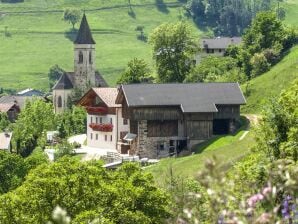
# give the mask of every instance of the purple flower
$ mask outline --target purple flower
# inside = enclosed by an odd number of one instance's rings
[[[293,205],[295,204],[292,204],[292,197],[288,195],[287,195],[283,201],[282,208],[281,212],[284,219],[290,219],[291,217],[291,212],[295,210],[292,209],[294,208]]]

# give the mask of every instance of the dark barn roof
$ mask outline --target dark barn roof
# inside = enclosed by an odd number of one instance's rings
[[[140,107],[163,106],[180,106],[182,111],[185,113],[206,112],[217,112],[216,105],[241,105],[246,103],[246,102],[238,83],[196,83],[192,84],[140,84],[122,85],[120,93],[123,92],[129,107]],[[118,102],[119,97],[117,97],[116,103],[120,103]]]
[[[202,40],[202,48],[217,49],[224,49],[228,48],[229,45],[238,45],[242,42],[242,38],[240,37],[231,37],[233,38],[225,37],[216,37],[218,38],[207,39],[209,38],[203,39]]]
[[[67,72],[69,73],[63,73],[60,78],[57,82],[53,88],[53,90],[64,89],[73,89],[73,87],[71,76],[73,76],[73,73],[71,72]]]
[[[17,105],[22,109],[24,108],[27,101],[30,101],[36,99],[44,99],[43,97],[39,96],[16,96],[10,95],[8,96],[4,96],[0,98],[0,104],[5,105]]]
[[[95,42],[92,36],[92,34],[86,18],[86,17],[85,13],[82,18],[80,26],[76,39],[74,43],[77,44],[95,44]]]

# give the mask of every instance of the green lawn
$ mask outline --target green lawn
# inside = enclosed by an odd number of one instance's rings
[[[131,0],[132,4],[138,6],[132,6],[135,17],[128,15],[128,9],[125,1],[121,0],[105,1],[107,0],[86,0],[82,1],[76,0],[25,0],[25,3],[11,4],[0,4],[0,87],[21,89],[31,87],[44,90],[48,88],[47,72],[52,65],[57,64],[66,70],[73,71],[73,45],[69,34],[71,25],[62,20],[62,12],[65,7],[77,7],[86,10],[87,17],[96,43],[96,63],[98,68],[110,85],[114,85],[130,59],[136,57],[145,59],[153,67],[151,56],[151,48],[149,44],[136,39],[137,32],[135,30],[137,25],[143,25],[147,35],[156,27],[162,23],[167,22],[174,22],[183,19],[193,25],[194,35],[199,36],[201,33],[193,24],[191,20],[187,20],[183,15],[183,10],[179,1],[158,1],[168,3],[174,2],[176,5],[156,5],[156,0]],[[3,34],[6,26],[12,37],[7,37]],[[21,13],[30,10],[40,12]],[[126,7],[114,8],[110,8],[121,5]],[[96,9],[105,7],[104,11]]]
[[[296,78],[298,78],[298,45],[290,50],[286,56],[268,72],[252,80],[251,81],[248,89],[250,94],[246,94],[247,105],[242,107],[242,113],[254,113],[252,114],[260,113],[266,104],[270,99],[279,95],[283,89],[284,89]],[[245,94],[246,89],[246,85],[242,85],[242,88]]]
[[[152,173],[155,179],[159,185],[163,186],[165,180],[169,178],[170,174],[170,169],[172,169],[174,175],[182,177],[195,177],[198,172],[204,165],[206,159],[211,158],[215,156],[218,160],[222,166],[228,167],[248,153],[250,148],[255,142],[253,136],[253,134],[249,132],[243,140],[239,140],[240,136],[243,134],[244,130],[240,130],[235,136],[223,136],[220,138],[215,139],[217,140],[212,139],[206,142],[207,147],[202,150],[202,144],[199,148],[199,153],[188,156],[175,158],[169,158],[163,159],[158,163],[147,168],[146,169],[147,171]]]
[[[290,24],[294,26],[298,27],[298,22],[297,24],[298,18],[298,1],[296,0],[287,0],[285,1],[280,3],[280,6],[285,8],[286,10],[286,12],[285,23]]]

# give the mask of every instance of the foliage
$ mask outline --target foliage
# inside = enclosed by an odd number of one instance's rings
[[[271,1],[255,1],[251,2],[246,0],[235,1],[227,0],[222,1],[220,0],[189,0],[185,7],[186,11],[191,15],[195,23],[200,26],[208,26],[212,27],[215,35],[232,36],[239,36],[250,23],[253,18],[257,12],[262,11],[268,11],[271,7]]]
[[[65,71],[57,65],[55,65],[51,67],[48,73],[48,74],[50,89],[52,88],[63,74]]]
[[[298,157],[297,137],[298,129],[297,130],[298,122],[298,109],[297,107],[298,103],[297,99],[298,91],[298,79],[296,79],[292,85],[288,89],[283,92],[278,100],[279,101],[273,100],[272,103],[265,112],[264,117],[260,126],[257,137],[258,143],[258,149],[265,152],[267,157],[272,159],[287,158],[297,161]]]
[[[231,82],[233,81],[243,83],[246,79],[245,75],[241,72],[240,68],[237,67],[237,60],[231,57],[223,57],[209,56],[205,58],[195,67],[192,70],[186,78],[185,82],[203,82],[226,81]]]
[[[86,129],[87,117],[85,109],[82,107],[73,106],[71,110],[65,111],[64,113],[58,114],[56,115],[56,119],[57,129],[59,132],[59,137],[62,138],[68,137],[73,135],[85,133]]]
[[[283,53],[297,42],[298,38],[297,32],[291,28],[287,28],[277,17],[275,13],[269,12],[260,12],[252,22],[250,27],[246,30],[243,36],[243,44],[240,46],[235,46],[231,47],[227,50],[226,55],[234,58],[238,61],[237,64],[241,69],[245,73],[249,79],[253,77],[257,76],[269,70],[271,66],[279,61]]]
[[[4,131],[9,126],[10,122],[6,113],[4,113],[0,112],[0,131]]]
[[[24,159],[26,166],[27,171],[30,172],[28,171],[32,170],[42,164],[45,164],[49,162],[48,157],[40,147],[36,147],[30,155]]]
[[[126,69],[119,79],[117,83],[120,84],[125,84],[138,83],[147,82],[151,80],[153,78],[149,76],[150,70],[148,67],[147,63],[142,59],[140,59],[134,58],[133,60],[129,61]]]
[[[254,77],[255,77],[269,70],[270,64],[268,63],[266,58],[264,54],[262,53],[258,53],[254,54],[250,61],[252,68],[252,72],[251,76]]]
[[[63,140],[62,143],[56,145],[55,150],[56,148],[54,155],[55,160],[57,160],[63,157],[64,156],[71,156],[75,154],[74,147],[74,145],[70,143],[67,142],[67,140]]]
[[[63,17],[64,20],[72,24],[73,28],[74,29],[76,22],[77,24],[80,20],[81,15],[81,11],[78,9],[72,8],[68,8],[64,10]]]
[[[14,191],[0,197],[0,223],[44,223],[50,220],[52,212],[57,204],[68,212],[69,217],[73,219],[75,223],[86,223],[90,222],[90,218],[109,220],[103,223],[161,223],[163,219],[169,217],[168,207],[169,203],[169,198],[163,191],[155,187],[153,183],[152,176],[146,174],[137,166],[133,164],[125,164],[116,171],[109,171],[103,168],[101,162],[92,161],[82,163],[74,159],[68,157],[64,157],[58,161],[47,165],[42,165],[38,167],[29,174],[22,186]]]
[[[13,154],[3,151],[0,150],[0,195],[18,187],[22,182],[26,174],[26,165],[22,157],[18,156],[20,155]]]
[[[31,101],[27,101],[25,107],[21,112],[18,117],[18,119],[15,124],[13,132],[14,132],[13,139],[14,144],[18,154],[20,154],[25,157],[29,155],[37,145],[39,138],[43,137],[45,132],[49,130],[53,130],[55,120],[55,116],[53,110],[52,104],[44,102],[44,100],[36,99]]]
[[[261,113],[262,111],[270,101],[271,97],[278,97],[282,90],[286,88],[291,85],[297,76],[298,70],[297,64],[298,50],[298,46],[292,48],[284,58],[277,64],[272,67],[268,72],[249,81],[249,85],[247,89],[247,83],[241,86],[246,98],[247,104],[241,107],[241,111],[244,113]]]
[[[149,42],[153,48],[153,57],[157,70],[158,77],[158,81],[163,82],[183,82],[186,77],[190,71],[193,65],[191,62],[197,49],[195,42],[191,35],[191,30],[189,26],[184,23],[181,22],[177,23],[173,23],[163,24],[154,29],[153,33],[150,35]]]

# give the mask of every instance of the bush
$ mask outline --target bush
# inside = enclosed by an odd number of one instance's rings
[[[267,60],[264,54],[265,53],[257,53],[251,58],[250,62],[252,66],[252,77],[255,77],[269,70],[270,66],[270,65]]]

